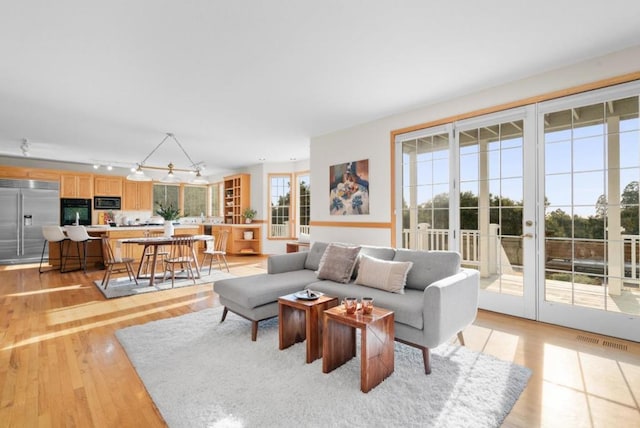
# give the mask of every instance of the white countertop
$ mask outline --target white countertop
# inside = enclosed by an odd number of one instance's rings
[[[87,230],[96,232],[109,230],[116,231],[133,230],[131,231],[140,230],[164,230],[164,225],[143,225],[121,226],[95,225],[90,225],[92,226],[87,226]],[[174,225],[174,229],[182,229],[199,227],[199,224],[183,224],[179,225]]]

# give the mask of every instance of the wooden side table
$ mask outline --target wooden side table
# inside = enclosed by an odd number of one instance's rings
[[[286,245],[286,253],[290,253],[304,251],[308,251],[310,247],[310,243],[294,242],[287,242]]]
[[[323,372],[327,374],[356,356],[356,329],[361,329],[361,390],[366,393],[376,386],[393,373],[394,369],[394,311],[375,307],[371,315],[363,315],[360,309],[354,314],[347,314],[342,305],[325,310],[323,322],[324,326],[323,339],[324,344],[323,353]]]
[[[334,307],[338,304],[338,299],[324,295],[315,300],[304,300],[296,298],[294,294],[278,297],[279,309],[279,349],[282,350],[287,348],[298,342],[306,341],[306,362],[310,363],[323,356],[323,337],[322,330],[323,326],[321,316],[324,310]]]

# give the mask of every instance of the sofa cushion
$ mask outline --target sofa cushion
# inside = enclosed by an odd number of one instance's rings
[[[419,290],[423,290],[432,283],[439,280],[460,272],[461,262],[460,254],[452,251],[419,251],[403,249],[397,249],[395,254],[394,261],[413,262],[413,266],[408,274],[405,289],[410,288]]]
[[[324,242],[317,242],[319,241],[313,243],[313,244],[307,253],[307,257],[305,261],[305,268],[316,272],[319,268],[320,261],[326,249],[329,244]]]
[[[318,281],[315,272],[308,270],[299,270],[297,271],[280,273],[276,274],[263,274],[220,280],[215,282],[213,288],[215,292],[245,308],[254,308],[269,303],[277,301],[278,297],[296,292],[304,289],[307,284]]]
[[[366,287],[352,283],[343,284],[332,281],[321,281],[309,284],[306,288],[316,291],[320,291],[331,296],[337,297],[340,303],[346,297],[355,297],[359,299],[363,297],[372,297],[374,300],[374,306],[385,308],[394,311],[394,322],[404,324],[419,329],[423,329],[424,293],[425,292],[413,289],[405,289],[405,294],[390,293],[390,292],[378,289]]]
[[[390,247],[380,247],[374,246],[362,245],[354,270],[352,277],[354,280],[357,276],[359,267],[360,260],[363,255],[371,256],[377,259],[384,260],[393,260],[395,253],[395,249]]]
[[[376,258],[365,255],[359,257],[360,262],[359,271],[355,283],[369,287],[377,288],[392,292],[403,294],[407,276],[413,264],[412,262],[405,262],[381,260]]]
[[[326,249],[321,259],[317,277],[320,279],[325,279],[343,283],[348,282],[351,278],[355,264],[357,258],[360,250],[360,246],[349,246],[331,243]]]

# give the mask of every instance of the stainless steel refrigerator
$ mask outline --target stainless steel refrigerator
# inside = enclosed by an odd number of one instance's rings
[[[46,181],[26,180],[0,179],[0,264],[14,264],[40,261],[44,241],[42,230],[42,225],[59,225],[59,183]]]

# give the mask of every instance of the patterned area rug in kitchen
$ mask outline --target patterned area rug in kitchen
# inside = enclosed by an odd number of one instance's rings
[[[153,286],[149,287],[149,279],[138,279],[138,284],[131,280],[126,276],[115,278],[112,277],[106,289],[101,285],[101,280],[95,280],[94,283],[107,299],[172,289],[172,283],[169,275],[166,281],[162,281],[162,276],[157,276]],[[201,267],[201,277],[196,279],[196,284],[194,284],[193,280],[184,278],[176,279],[173,288],[185,287],[194,285],[209,283],[214,283],[219,280],[235,277],[233,275],[213,268],[210,273],[208,267]]]

